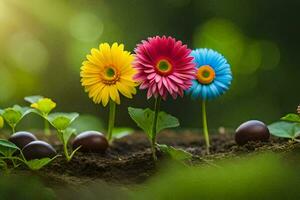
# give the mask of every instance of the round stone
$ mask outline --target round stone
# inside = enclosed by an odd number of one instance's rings
[[[236,129],[235,134],[235,140],[237,144],[242,145],[246,144],[247,143],[250,141],[260,141],[265,142],[269,140],[270,134],[269,130],[266,125],[262,122],[257,120],[251,120],[242,124]]]
[[[53,158],[57,154],[55,149],[49,144],[43,141],[34,141],[32,142],[31,142],[24,147],[22,151],[23,154],[27,161],[28,160],[39,159],[48,157],[49,158]]]
[[[17,132],[10,136],[8,140],[13,143],[18,147],[21,149],[22,149],[29,143],[33,141],[36,141],[37,139],[32,133],[23,131],[19,131],[21,132]]]
[[[80,146],[82,147],[78,150],[80,151],[83,152],[87,152],[104,153],[105,152],[109,145],[107,140],[103,134],[99,132],[95,131],[86,131],[76,136],[73,142],[73,150]]]

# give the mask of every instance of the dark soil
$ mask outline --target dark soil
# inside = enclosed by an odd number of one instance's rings
[[[145,135],[141,133],[136,133],[115,141],[109,148],[105,154],[87,153],[78,152],[72,160],[68,164],[65,160],[63,156],[59,157],[48,166],[35,173],[47,182],[53,184],[70,184],[75,185],[89,183],[100,180],[111,183],[124,184],[135,184],[143,182],[156,173],[157,165],[153,161],[149,143]],[[191,165],[208,164],[212,164],[217,160],[245,155],[245,154],[265,152],[265,151],[284,152],[300,147],[298,143],[292,143],[282,139],[271,138],[269,142],[262,143],[262,142],[249,143],[243,146],[237,146],[235,142],[232,134],[215,134],[211,135],[211,151],[209,155],[206,152],[204,141],[200,133],[186,131],[181,133],[169,132],[161,133],[158,138],[158,143],[171,145],[188,151],[194,155]],[[166,156],[159,152],[158,153],[159,162],[163,162]],[[58,150],[62,155],[61,146],[57,145]]]

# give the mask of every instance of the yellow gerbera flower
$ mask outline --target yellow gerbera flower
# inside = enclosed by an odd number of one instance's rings
[[[107,105],[110,99],[116,103],[120,105],[120,99],[119,92],[128,98],[132,98],[132,94],[136,94],[136,90],[135,86],[137,86],[136,82],[132,79],[135,74],[135,70],[132,66],[132,62],[134,58],[132,54],[128,51],[124,51],[124,45],[115,43],[111,46],[107,43],[103,43],[99,45],[99,49],[93,48],[90,55],[87,55],[87,60],[82,63],[81,72],[81,84],[85,87],[85,91],[89,93],[89,97],[92,98],[95,103],[102,103],[104,107]]]

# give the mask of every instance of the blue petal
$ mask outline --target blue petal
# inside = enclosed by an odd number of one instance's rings
[[[192,97],[192,98],[196,99],[200,97],[202,86],[199,84],[197,84],[197,87],[193,90]]]
[[[230,67],[229,64],[225,64],[227,63],[220,65],[219,65],[213,69],[215,69],[215,71],[220,71],[225,69],[229,69],[230,71]]]
[[[232,74],[230,68],[224,68],[224,69],[217,71],[215,71],[217,76],[228,75],[226,74],[231,75]]]
[[[202,88],[201,95],[204,100],[208,99],[207,98],[208,90],[207,92],[207,87],[205,84]]]
[[[205,100],[208,99],[212,99],[217,97],[221,95],[228,90],[232,80],[232,73],[229,65],[223,55],[211,49],[202,48],[204,49],[197,49],[192,51],[191,54],[194,58],[195,63],[197,68],[204,65],[209,65],[215,70],[216,76],[214,81],[209,85],[203,85],[196,80],[193,80],[193,85],[188,93],[192,95],[192,98],[201,98]]]
[[[223,82],[215,81],[214,80],[214,84],[218,89],[219,91],[226,90],[228,90],[229,89],[227,85],[228,84],[221,83]]]
[[[185,91],[185,92],[187,95],[191,94],[197,85],[196,86],[197,82],[196,84],[195,80],[193,80],[192,85],[190,88]]]
[[[217,87],[213,84],[212,83],[209,87],[211,92],[211,97],[214,98],[219,96],[221,92],[219,91]]]
[[[232,76],[230,75],[222,75],[224,76],[219,76],[214,79],[218,81],[219,81],[223,83],[230,83],[232,79]]]

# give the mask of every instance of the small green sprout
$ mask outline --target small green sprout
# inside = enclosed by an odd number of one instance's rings
[[[171,128],[179,126],[179,122],[178,119],[164,112],[159,112],[155,114],[155,112],[148,108],[146,109],[142,109],[129,107],[128,110],[130,116],[136,123],[147,135],[149,139],[150,140],[152,153],[154,160],[157,160],[156,153],[156,148],[157,148],[161,147],[157,145],[157,134],[155,133],[158,133],[164,129],[169,128]],[[156,126],[153,127],[154,121],[158,121],[157,122]],[[157,119],[154,119],[156,115]]]
[[[193,156],[192,154],[182,149],[177,149],[171,146],[166,145],[162,144],[158,144],[159,149],[163,152],[167,154],[173,159],[180,162],[184,162],[190,160]]]
[[[55,157],[51,158],[47,158],[35,159],[28,161],[24,158],[23,157],[23,162],[29,169],[34,171],[39,170],[43,167],[47,165],[55,159],[61,155],[56,155]]]
[[[31,108],[26,107],[22,107],[18,105],[16,105],[14,106],[9,108],[3,109],[5,110],[0,110],[0,114],[4,119],[9,126],[11,127],[12,131],[12,133],[15,133],[16,128],[17,124],[21,121],[21,119],[33,111]]]
[[[71,123],[80,115],[77,113],[52,113],[48,115],[47,119],[52,126],[57,130],[57,135],[58,139],[62,142],[65,156],[67,161],[69,162],[77,151],[81,148],[79,147],[71,152],[71,154],[69,154],[68,149],[68,143],[72,135],[75,134],[76,130],[68,127],[72,124]]]
[[[17,151],[20,150],[15,144],[3,139],[0,139],[0,157],[1,167],[7,175],[11,170],[9,167],[9,166],[5,160],[11,160],[12,164],[13,164],[13,168],[15,168],[19,166],[16,164],[16,160],[20,158],[14,157],[13,158],[13,154]]]
[[[5,161],[11,161],[13,168],[11,169],[14,169],[21,165],[21,164],[25,164],[29,169],[34,170],[38,170],[48,164],[59,156],[59,155],[56,156],[52,158],[49,158],[35,159],[27,161],[24,156],[20,148],[19,148],[13,143],[7,140],[1,139],[0,140],[0,168],[2,168],[3,169],[5,173],[9,173],[11,170],[10,165]],[[14,152],[18,152],[19,151],[20,152],[19,156],[15,156]]]
[[[288,138],[294,141],[300,142],[300,140],[296,138],[300,136],[300,114],[298,114],[290,113],[280,119],[283,121],[277,122],[276,122],[268,126],[270,133],[275,136],[284,138]]]
[[[49,136],[50,134],[49,124],[47,120],[47,118],[50,112],[56,107],[56,103],[52,100],[49,98],[45,98],[42,96],[36,95],[38,96],[30,96],[23,98],[28,102],[32,104],[30,106],[35,109],[35,112],[44,118],[45,126],[44,124],[45,134]]]

